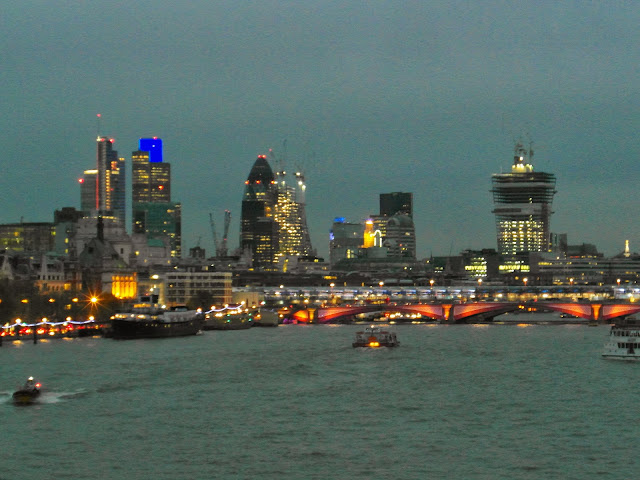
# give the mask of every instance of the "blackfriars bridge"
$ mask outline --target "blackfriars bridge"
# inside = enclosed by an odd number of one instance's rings
[[[291,319],[299,323],[335,323],[364,314],[387,313],[397,313],[408,316],[419,314],[423,317],[443,323],[471,323],[481,321],[492,321],[496,316],[510,312],[534,311],[541,312],[557,312],[600,323],[609,323],[617,318],[626,317],[640,312],[640,303],[590,303],[582,302],[578,303],[537,301],[535,302],[477,302],[455,303],[426,303],[404,304],[386,303],[358,305],[327,306],[315,308],[305,308],[294,312],[290,315]]]

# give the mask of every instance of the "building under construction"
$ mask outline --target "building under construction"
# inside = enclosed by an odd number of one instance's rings
[[[493,174],[492,179],[492,189],[494,204],[494,212],[496,219],[498,252],[502,254],[513,254],[529,252],[544,252],[549,251],[550,241],[550,220],[553,197],[556,192],[555,188],[556,180],[553,174],[541,172],[534,172],[532,163],[533,153],[531,145],[528,149],[519,141],[515,147],[514,160],[510,173]]]

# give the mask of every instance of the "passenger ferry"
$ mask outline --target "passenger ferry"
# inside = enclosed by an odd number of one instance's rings
[[[605,345],[602,357],[606,359],[633,360],[640,360],[640,321],[633,319],[624,319],[611,326],[609,340]]]
[[[356,332],[356,336],[352,345],[354,348],[363,347],[373,348],[384,347],[395,347],[400,345],[397,339],[395,333],[383,330],[377,326],[371,325],[370,327],[366,327],[364,331]]]
[[[111,317],[111,323],[110,336],[115,339],[165,338],[192,335],[196,335],[202,330],[205,319],[201,310],[190,310],[185,306],[177,306],[167,309],[158,305],[158,295],[142,295],[139,300],[129,311],[117,313]]]

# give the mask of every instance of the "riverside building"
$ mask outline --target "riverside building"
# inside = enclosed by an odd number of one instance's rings
[[[550,247],[550,220],[553,197],[556,192],[555,188],[556,180],[553,174],[541,172],[534,172],[532,163],[533,153],[532,148],[526,149],[520,141],[515,146],[514,160],[510,173],[493,174],[492,179],[492,191],[494,203],[494,212],[496,220],[498,253],[505,255],[512,255],[531,252],[548,252]]]

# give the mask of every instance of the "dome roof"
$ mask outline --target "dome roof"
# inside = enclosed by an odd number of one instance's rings
[[[248,183],[255,183],[270,184],[275,181],[275,177],[273,172],[265,156],[260,154],[255,162],[249,174],[248,179]]]
[[[412,218],[405,214],[397,214],[391,217],[390,217],[388,221],[388,225],[391,225],[405,227],[412,227],[413,223]]]

